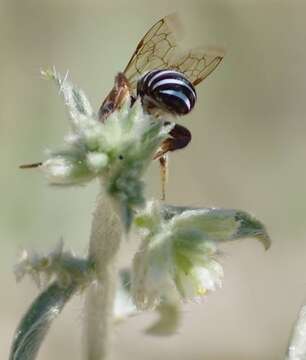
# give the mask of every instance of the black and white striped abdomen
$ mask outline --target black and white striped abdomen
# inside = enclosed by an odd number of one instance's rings
[[[190,112],[194,107],[197,97],[195,89],[191,83],[182,73],[172,70],[152,70],[138,80],[137,87],[137,95],[141,96],[141,97],[145,103],[149,102],[149,106],[159,107],[176,115],[184,115]]]

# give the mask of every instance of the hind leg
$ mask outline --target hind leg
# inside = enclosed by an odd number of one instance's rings
[[[181,149],[185,147],[190,143],[192,136],[190,132],[187,128],[182,126],[183,125],[176,124],[169,134],[171,136],[165,140],[161,145],[161,149],[158,151],[154,157],[154,159],[158,159],[159,158],[163,155],[170,151],[175,151]]]
[[[166,186],[168,174],[168,163],[169,161],[167,153],[171,151],[175,151],[183,148],[187,146],[191,140],[191,135],[190,131],[186,128],[180,125],[176,124],[174,128],[171,130],[170,135],[171,137],[168,138],[162,143],[161,148],[156,154],[154,158],[159,160],[160,166],[161,178],[162,196],[161,200],[165,200],[166,194]]]

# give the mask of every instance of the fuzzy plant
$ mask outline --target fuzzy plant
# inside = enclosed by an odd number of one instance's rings
[[[84,322],[84,359],[89,360],[104,360],[109,358],[111,352],[110,345],[116,320],[138,315],[145,311],[157,311],[159,319],[145,330],[148,335],[165,336],[175,334],[181,323],[182,308],[185,302],[201,298],[220,287],[223,276],[223,270],[219,257],[221,243],[252,237],[259,240],[265,249],[270,248],[270,239],[263,224],[245,211],[232,209],[183,207],[145,198],[143,175],[174,125],[171,121],[163,122],[144,112],[141,102],[138,98],[132,105],[129,98],[103,122],[99,120],[83,91],[73,86],[67,77],[63,77],[55,69],[42,72],[45,77],[55,82],[68,110],[71,128],[64,141],[64,145],[47,154],[47,159],[37,166],[51,185],[65,187],[85,184],[94,179],[99,180],[100,188],[93,217],[87,257],[82,258],[69,251],[64,250],[63,242],[58,243],[50,253],[43,255],[25,250],[15,268],[16,279],[20,280],[26,275],[30,275],[41,291],[24,315],[15,332],[9,360],[36,360],[41,345],[53,321],[72,297],[78,295],[85,297]],[[122,241],[139,245],[129,268],[117,269],[117,258]],[[292,355],[294,351],[292,345],[287,359],[301,359]],[[292,341],[298,342],[296,334]]]

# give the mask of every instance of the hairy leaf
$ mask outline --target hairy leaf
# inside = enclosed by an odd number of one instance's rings
[[[49,329],[53,320],[57,317],[65,305],[77,289],[77,285],[73,283],[66,287],[60,286],[57,282],[53,282],[36,298],[22,319],[16,330],[11,349],[9,360],[34,360]]]
[[[203,234],[203,238],[220,242],[234,240],[242,238],[255,238],[262,243],[266,250],[270,247],[271,241],[264,225],[253,216],[244,211],[232,209],[212,208],[193,208],[169,206],[165,205],[162,209],[162,216],[166,219],[171,221],[176,231],[180,230],[187,231],[194,233],[195,229]]]

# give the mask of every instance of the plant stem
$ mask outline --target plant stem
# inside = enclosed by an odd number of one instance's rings
[[[117,277],[116,260],[122,237],[122,227],[120,219],[116,212],[111,199],[102,191],[97,198],[97,203],[93,218],[89,248],[89,260],[95,264],[97,280],[89,287],[86,299],[85,338],[85,360],[105,360],[109,358],[109,351],[113,330],[113,311]]]

